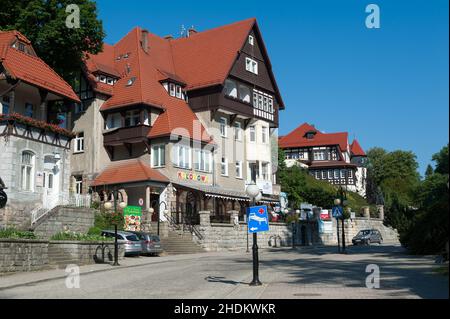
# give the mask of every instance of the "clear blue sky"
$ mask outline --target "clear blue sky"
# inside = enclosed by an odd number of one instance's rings
[[[328,132],[348,131],[351,137],[356,136],[365,150],[378,145],[388,150],[410,150],[417,154],[421,173],[431,161],[431,156],[448,143],[449,129],[449,85],[448,0],[387,0],[364,0],[250,1],[152,1],[130,0],[123,1],[97,0],[99,12],[107,34],[106,43],[115,43],[135,26],[141,26],[160,36],[171,34],[178,37],[182,24],[187,28],[192,25],[200,31],[251,17],[256,17],[271,58],[273,69],[287,108],[280,116],[280,135],[286,134],[304,122],[315,124],[318,129]],[[367,29],[365,25],[365,6],[371,3],[379,5],[381,12],[381,29]]]

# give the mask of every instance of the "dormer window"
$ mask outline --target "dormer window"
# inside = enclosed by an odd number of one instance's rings
[[[114,79],[109,77],[107,77],[107,84],[109,85],[113,85],[114,83]]]
[[[316,132],[314,131],[308,131],[305,135],[306,138],[309,139],[313,139],[316,134]]]
[[[100,75],[99,78],[100,82],[105,83],[107,82],[107,77],[103,75]]]
[[[171,96],[175,97],[176,95],[176,88],[175,84],[171,83],[169,85],[169,92],[170,96]]]
[[[19,42],[18,45],[18,50],[24,52],[25,52],[25,44],[21,42]]]

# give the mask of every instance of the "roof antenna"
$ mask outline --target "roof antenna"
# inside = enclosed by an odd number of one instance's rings
[[[180,36],[183,37],[185,36],[186,30],[184,24],[182,25],[181,26]]]

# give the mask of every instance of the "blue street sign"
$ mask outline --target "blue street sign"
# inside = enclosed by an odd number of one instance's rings
[[[253,233],[264,232],[269,231],[269,220],[268,215],[267,206],[253,206],[255,207],[250,207],[247,209],[248,233]]]
[[[343,215],[343,210],[341,206],[333,206],[332,211],[332,217],[337,218],[341,218]]]

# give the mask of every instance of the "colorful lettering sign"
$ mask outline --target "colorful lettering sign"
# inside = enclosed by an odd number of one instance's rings
[[[189,181],[193,181],[205,183],[208,183],[209,180],[207,175],[202,175],[194,173],[178,172],[178,179]]]
[[[127,206],[124,210],[124,217],[125,221],[124,230],[127,231],[141,231],[141,230],[142,208],[137,206]]]

